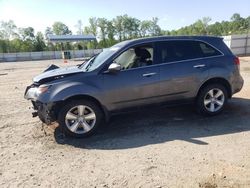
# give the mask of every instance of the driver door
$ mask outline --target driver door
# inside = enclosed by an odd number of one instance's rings
[[[122,108],[133,107],[151,103],[157,98],[159,89],[159,84],[158,86],[159,78],[159,67],[154,65],[154,49],[152,44],[148,45],[138,46],[130,48],[117,57],[113,62],[121,65],[121,70],[116,73],[111,73],[103,74],[103,85],[105,102],[110,109],[110,111],[114,110],[118,110]],[[146,58],[144,64],[140,63],[139,67],[137,62],[140,57],[135,52],[136,48],[140,48],[146,51],[147,55],[143,54]]]

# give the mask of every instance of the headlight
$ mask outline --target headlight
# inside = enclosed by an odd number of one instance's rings
[[[39,94],[47,92],[50,87],[50,85],[42,84],[44,85],[40,85],[37,90],[37,94],[39,95]]]
[[[39,95],[43,93],[47,92],[50,87],[50,85],[48,85],[42,84],[44,85],[40,85],[37,89],[37,87],[33,88],[29,88],[26,93],[25,96],[26,99],[36,100]]]

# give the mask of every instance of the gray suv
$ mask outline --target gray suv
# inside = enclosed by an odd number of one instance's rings
[[[243,85],[243,80],[239,71],[239,59],[229,49],[224,43],[222,38],[217,37],[199,36],[180,36],[176,37],[160,37],[148,38],[125,41],[117,44],[110,48],[104,50],[99,54],[89,59],[86,63],[68,68],[61,68],[53,66],[33,79],[34,83],[25,90],[25,98],[31,100],[35,111],[32,116],[39,116],[42,122],[48,124],[57,121],[67,135],[78,137],[85,137],[95,132],[102,122],[107,121],[111,115],[127,110],[153,104],[177,104],[191,102],[195,104],[198,112],[209,116],[218,114],[223,110],[228,100],[235,93],[240,91]]]

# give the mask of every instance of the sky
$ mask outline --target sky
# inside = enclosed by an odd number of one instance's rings
[[[75,26],[78,20],[82,20],[84,26],[88,25],[88,17],[103,17],[109,19],[111,19],[119,15],[127,14],[130,16],[135,17],[141,20],[151,19],[153,17],[159,17],[159,24],[162,29],[168,30],[177,29],[190,24],[203,17],[210,16],[213,22],[225,20],[230,20],[230,17],[235,13],[239,13],[243,17],[250,16],[250,0],[209,0],[205,1],[199,0],[133,0],[0,0],[0,21],[4,21],[13,20],[18,27],[33,27],[37,33],[37,31],[45,31],[46,27],[51,26],[56,21],[60,21],[67,25],[74,33],[77,29]]]

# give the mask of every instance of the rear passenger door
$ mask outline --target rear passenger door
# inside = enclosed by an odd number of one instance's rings
[[[174,100],[185,99],[195,97],[197,91],[202,82],[208,77],[209,58],[207,58],[202,49],[202,47],[209,51],[209,52],[213,53],[213,49],[205,43],[200,41],[186,40],[168,40],[170,41],[161,42],[157,43],[157,61],[160,65],[160,93],[163,101],[170,100]]]

